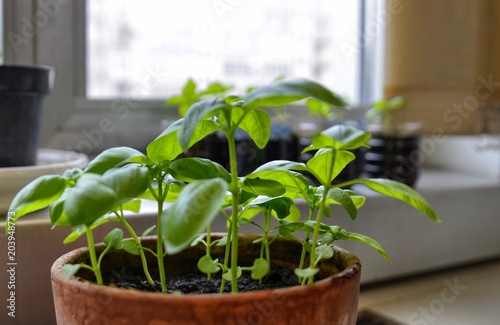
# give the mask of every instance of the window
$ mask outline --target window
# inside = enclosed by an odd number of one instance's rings
[[[86,10],[86,85],[85,95],[88,100],[100,100],[121,97],[131,97],[145,99],[163,99],[179,92],[189,76],[202,85],[217,79],[236,86],[240,93],[250,86],[265,84],[280,76],[305,76],[321,82],[357,103],[360,95],[360,51],[351,51],[358,44],[361,25],[361,1],[326,0],[303,1],[299,0],[208,1],[202,0],[189,0],[173,3],[160,0],[128,1],[118,0],[88,0]],[[143,83],[145,79],[152,79],[145,88]]]
[[[43,146],[81,151],[91,155],[110,146],[127,145],[141,149],[162,130],[162,119],[176,119],[176,110],[165,107],[164,100],[181,89],[187,78],[192,77],[203,87],[209,82],[219,80],[236,86],[239,93],[249,87],[267,83],[280,76],[305,76],[321,82],[347,97],[354,105],[365,103],[379,97],[382,92],[381,54],[383,32],[369,34],[369,42],[365,41],[364,22],[372,16],[384,10],[384,0],[314,0],[310,1],[290,0],[190,0],[171,2],[156,0],[133,1],[129,0],[26,0],[4,2],[4,60],[10,64],[40,64],[54,66],[57,72],[54,91],[46,101],[42,135]],[[111,120],[112,124],[107,133],[100,129],[100,124]]]

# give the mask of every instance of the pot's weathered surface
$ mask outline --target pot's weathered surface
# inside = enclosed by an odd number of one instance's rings
[[[157,293],[126,290],[97,285],[92,283],[62,278],[60,271],[65,263],[77,263],[88,258],[87,249],[78,249],[63,256],[56,261],[51,270],[52,282],[57,321],[60,325],[103,324],[123,325],[127,324],[172,325],[242,325],[246,324],[301,325],[307,324],[322,325],[354,325],[356,321],[360,278],[360,263],[356,256],[342,249],[335,248],[335,257],[321,264],[320,276],[325,278],[307,286],[233,294],[187,295],[176,296]],[[271,250],[274,265],[286,266],[293,269],[300,258],[301,243],[291,242],[280,238],[272,243]],[[176,255],[164,258],[169,273],[182,273],[184,269],[192,268],[204,253],[204,247],[196,246]],[[257,236],[243,235],[240,238],[240,265],[249,265],[260,252],[260,245],[251,243]],[[104,270],[120,270],[123,265],[139,265],[140,260],[119,250],[117,258],[103,259]],[[142,241],[152,248],[157,241],[149,238]]]

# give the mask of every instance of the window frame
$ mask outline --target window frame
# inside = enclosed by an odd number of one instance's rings
[[[86,97],[86,59],[85,55],[80,55],[78,58],[78,62],[76,66],[76,72],[77,86],[75,96],[75,108],[78,110],[85,109],[103,109],[110,108],[115,100],[88,100]],[[76,39],[78,40],[75,45],[77,52],[86,54],[86,1],[78,1],[76,5],[78,14],[78,27],[76,30]],[[165,110],[166,106],[164,100],[156,100],[150,99],[146,100],[142,99],[136,100],[133,98],[129,98],[134,102],[131,108],[156,110],[158,109]]]
[[[385,51],[386,37],[385,30],[388,20],[388,15],[386,2],[382,0],[362,0],[361,11],[362,9],[361,17],[362,16],[360,29],[365,36],[363,38],[363,44],[360,44],[361,49],[360,62],[360,100],[359,105],[366,107],[375,101],[384,98],[385,55]],[[385,20],[379,15],[385,13]],[[375,29],[371,30],[374,25]]]

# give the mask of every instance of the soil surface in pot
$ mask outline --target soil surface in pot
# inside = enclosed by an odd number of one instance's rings
[[[220,274],[214,274],[210,280],[207,280],[207,275],[195,270],[181,275],[170,275],[167,279],[168,293],[179,292],[183,294],[207,294],[220,293],[221,278]],[[260,282],[257,280],[252,279],[249,272],[243,272],[238,282],[239,292],[257,291],[262,290],[283,288],[298,285],[297,277],[291,270],[284,268],[275,268]],[[151,287],[143,275],[134,275],[140,272],[131,272],[127,270],[121,273],[114,272],[106,281],[106,285],[127,289],[131,289],[154,292],[159,292],[161,287],[159,278],[153,276],[156,285],[156,289]],[[226,280],[224,292],[231,292],[230,282]]]

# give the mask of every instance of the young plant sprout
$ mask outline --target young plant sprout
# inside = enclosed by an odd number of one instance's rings
[[[392,124],[393,116],[392,118],[393,111],[398,109],[405,105],[405,99],[401,96],[397,96],[388,100],[384,99],[378,101],[373,103],[372,107],[366,113],[366,118],[371,121],[372,120],[378,119],[381,124],[388,125]]]

